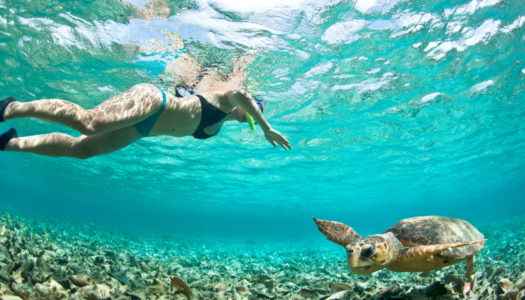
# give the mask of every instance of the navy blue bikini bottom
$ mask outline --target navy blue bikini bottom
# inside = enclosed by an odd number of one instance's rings
[[[144,137],[147,137],[155,124],[157,120],[165,108],[166,106],[166,96],[165,92],[161,89],[157,87],[162,93],[163,95],[163,104],[161,108],[160,108],[158,112],[144,120],[136,124],[135,125],[135,126]]]

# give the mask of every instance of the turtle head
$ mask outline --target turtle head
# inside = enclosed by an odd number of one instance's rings
[[[398,247],[399,241],[394,237],[392,233],[386,233],[388,234],[373,235],[357,239],[346,247],[347,255],[347,266],[354,274],[370,274],[387,267],[397,256]]]

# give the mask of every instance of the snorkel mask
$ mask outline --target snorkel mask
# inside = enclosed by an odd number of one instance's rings
[[[255,130],[255,124],[253,118],[247,112],[247,121],[251,129],[251,130]],[[253,97],[262,113],[264,113],[263,105],[262,104],[261,100],[260,100],[255,97]]]

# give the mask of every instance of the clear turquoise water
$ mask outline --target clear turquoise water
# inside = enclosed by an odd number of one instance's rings
[[[270,102],[266,115],[271,124],[287,136],[294,148],[291,152],[275,148],[266,142],[260,129],[252,133],[246,124],[227,124],[218,137],[204,141],[187,138],[159,137],[144,139],[121,151],[84,161],[13,153],[0,153],[1,209],[85,224],[92,223],[139,232],[168,232],[190,236],[241,237],[282,239],[320,237],[310,217],[343,221],[364,234],[381,232],[401,218],[422,215],[444,215],[466,219],[476,225],[493,220],[525,215],[525,96],[525,4],[521,1],[476,0],[466,1],[300,1],[233,4],[225,1],[168,2],[171,12],[168,18],[140,19],[133,7],[144,8],[146,2],[92,1],[0,1],[0,97],[14,96],[21,101],[58,97],[90,108],[140,82],[159,84],[159,76],[170,76],[165,67],[182,52],[189,52],[204,66],[212,66],[227,74],[233,68],[232,57],[252,53],[254,60],[247,69],[246,89]],[[23,136],[56,132],[79,135],[64,126],[31,119],[19,119],[0,124],[2,131],[14,125]],[[160,50],[149,54],[133,52],[131,46],[160,45]],[[177,50],[163,31],[182,37],[186,47]]]

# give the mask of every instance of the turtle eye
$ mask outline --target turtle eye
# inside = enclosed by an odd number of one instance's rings
[[[364,247],[362,251],[361,252],[361,257],[367,258],[371,256],[374,252],[375,250],[375,246],[373,245],[369,245],[365,247]]]
[[[348,255],[352,255],[354,251],[353,249],[348,249],[347,252]]]

